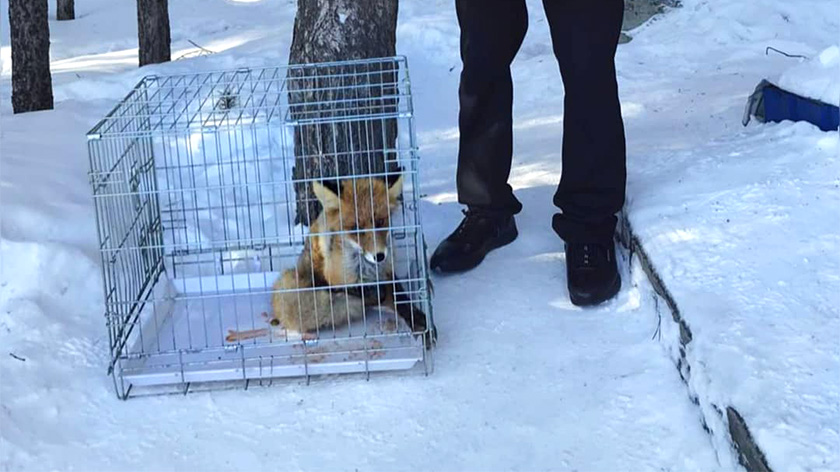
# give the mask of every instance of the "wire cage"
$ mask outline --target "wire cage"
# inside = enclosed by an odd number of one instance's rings
[[[405,57],[167,76],[146,76],[88,135],[90,171],[101,253],[106,319],[111,355],[109,370],[120,398],[141,394],[270,383],[273,378],[360,372],[403,370],[431,372],[434,331],[427,264],[419,211],[418,161],[409,78]]]

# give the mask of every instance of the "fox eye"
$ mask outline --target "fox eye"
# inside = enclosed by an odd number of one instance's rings
[[[375,226],[378,227],[384,227],[386,224],[386,222],[384,218],[380,218],[375,221]]]

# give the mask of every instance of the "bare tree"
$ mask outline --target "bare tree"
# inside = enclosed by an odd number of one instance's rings
[[[298,0],[289,64],[320,63],[356,59],[387,57],[395,55],[398,0]],[[293,174],[296,179],[310,179],[322,176],[340,176],[385,171],[384,149],[393,149],[396,136],[396,122],[390,119],[304,125],[296,127],[294,136],[296,163]],[[346,108],[337,111],[334,105],[309,105],[315,103],[335,104],[349,97],[346,86],[354,86],[351,106],[363,108],[365,113],[377,113],[370,105],[395,107],[396,103],[385,104],[375,98],[390,92],[379,84],[394,82],[394,74],[355,67],[336,66],[322,69],[314,77],[309,69],[290,68],[288,77],[289,95],[292,116],[296,118],[310,118],[316,115],[327,119],[351,112]],[[318,215],[320,208],[308,183],[296,184],[297,205],[296,222],[308,225],[310,219]]]
[[[168,0],[137,0],[139,53],[139,63],[141,67],[145,65],[171,61],[170,40],[170,28],[168,10]]]
[[[14,113],[53,109],[53,98],[49,56],[50,43],[49,39],[48,0],[9,0],[9,11],[12,61],[12,103]]]
[[[56,4],[57,8],[57,20],[62,21],[67,20],[71,20],[75,19],[75,15],[74,0],[57,0]]]

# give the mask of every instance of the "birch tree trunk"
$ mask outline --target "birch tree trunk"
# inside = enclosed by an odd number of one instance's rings
[[[335,177],[384,172],[386,168],[386,151],[394,149],[397,127],[394,119],[365,119],[353,121],[329,122],[344,117],[381,113],[396,109],[396,99],[382,100],[383,95],[395,95],[396,71],[393,64],[374,63],[354,66],[336,65],[320,68],[290,68],[287,76],[291,117],[301,123],[295,127],[294,143],[296,160],[293,175],[295,179],[314,179],[322,176]],[[395,56],[398,0],[298,0],[289,64],[304,64]],[[307,225],[320,213],[320,206],[312,193],[309,181],[295,184],[297,203],[296,222]]]

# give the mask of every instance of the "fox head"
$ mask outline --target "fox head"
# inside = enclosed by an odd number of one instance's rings
[[[402,192],[403,180],[400,176],[389,181],[384,179],[370,178],[346,179],[337,184],[333,182],[312,182],[313,191],[323,208],[322,219],[327,226],[320,231],[336,232],[340,230],[343,241],[356,250],[367,263],[377,266],[382,265],[389,259],[389,240],[391,221],[391,214],[397,205],[397,200]]]

